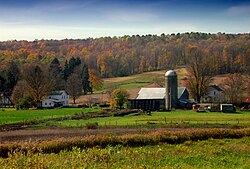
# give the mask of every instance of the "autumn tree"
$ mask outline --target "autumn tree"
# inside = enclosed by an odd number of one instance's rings
[[[98,76],[97,72],[93,69],[89,69],[89,78],[90,86],[95,89],[98,90],[102,88],[103,84],[103,80]]]
[[[120,88],[115,90],[114,90],[111,95],[112,101],[116,102],[115,103],[115,105],[119,106],[120,110],[121,109],[124,107],[124,103],[128,100],[129,96],[129,93],[125,90]]]
[[[200,103],[202,96],[203,96],[207,93],[208,89],[209,86],[212,80],[212,77],[209,68],[205,65],[207,65],[206,55],[201,49],[196,46],[188,46],[188,68],[188,76],[189,74],[188,83],[188,87],[191,94],[194,98],[194,100]]]
[[[20,99],[21,99],[29,95],[27,82],[24,80],[20,80],[20,82],[19,80],[13,90],[11,98],[15,105]]]
[[[245,92],[245,91],[249,90],[250,82],[249,77],[245,76],[242,75],[238,73],[233,73],[235,74],[229,74],[226,79],[223,80],[224,92],[228,102],[231,103],[238,103],[240,98],[241,97],[242,97]]]
[[[74,73],[70,75],[66,83],[66,90],[73,99],[73,103],[75,104],[76,98],[80,96],[82,92],[82,83],[81,79],[79,75],[75,73]]]
[[[45,72],[37,65],[29,65],[24,68],[24,80],[26,81],[28,89],[29,94],[32,98],[35,103],[40,103],[51,90],[51,87],[52,85]]]

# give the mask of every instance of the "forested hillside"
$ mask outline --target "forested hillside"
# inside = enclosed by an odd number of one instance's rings
[[[95,39],[91,38],[87,39],[46,40],[36,40],[31,42],[27,41],[8,41],[0,42],[0,62],[1,70],[10,61],[16,61],[22,64],[25,63],[30,63],[49,64],[54,58],[58,58],[61,64],[64,65],[66,61],[73,57],[79,57],[83,62],[88,63],[90,69],[93,69],[100,73],[101,77],[110,77],[125,76],[148,71],[168,69],[178,66],[186,65],[189,58],[189,48],[196,46],[202,51],[203,58],[209,61],[209,65],[205,65],[215,74],[218,74],[240,72],[249,72],[250,62],[250,34],[227,34],[219,33],[215,34],[199,33],[184,33],[182,34],[175,34],[167,35],[163,34],[160,36],[152,35],[138,36],[108,37]]]

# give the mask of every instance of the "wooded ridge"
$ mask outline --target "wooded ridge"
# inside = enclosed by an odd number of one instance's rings
[[[143,72],[158,70],[171,69],[177,66],[181,66],[186,65],[189,58],[189,48],[196,46],[202,51],[203,58],[209,61],[207,66],[213,74],[234,73],[250,73],[250,34],[230,34],[220,33],[214,34],[206,33],[190,32],[192,33],[172,34],[167,35],[163,34],[159,36],[154,35],[111,37],[80,39],[48,40],[22,41],[6,41],[0,42],[0,65],[1,71],[9,61],[15,61],[22,64],[27,63],[49,64],[53,59],[58,58],[62,66],[68,60],[73,57],[79,57],[83,62],[88,64],[90,69],[96,70],[102,77],[111,77],[126,76]]]

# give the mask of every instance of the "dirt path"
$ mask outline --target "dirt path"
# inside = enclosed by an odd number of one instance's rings
[[[56,139],[59,138],[63,138],[82,137],[92,135],[115,135],[136,134],[144,134],[156,131],[157,130],[167,130],[176,131],[181,129],[173,128],[106,128],[104,129],[53,129],[33,130],[16,130],[12,131],[0,132],[0,144],[2,143],[15,142],[38,142]]]

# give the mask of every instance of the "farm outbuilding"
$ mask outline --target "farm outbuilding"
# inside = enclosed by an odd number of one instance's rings
[[[141,88],[136,99],[131,99],[129,100],[129,104],[130,108],[134,109],[153,110],[151,111],[160,110],[165,110],[166,108],[165,94],[166,92],[165,88]],[[185,106],[190,104],[189,99],[189,94],[186,87],[179,87],[177,88],[178,92],[178,96],[177,100],[178,100],[177,104],[175,108],[185,108]],[[193,106],[189,107],[192,108],[192,107]],[[181,100],[181,105],[180,103]]]
[[[187,88],[183,87],[178,87],[177,76],[176,72],[172,70],[166,72],[165,77],[165,88],[141,88],[136,98],[134,99],[130,99],[129,102],[129,107],[133,109],[153,110],[170,110],[173,108],[192,108],[192,106],[193,102],[189,101],[189,94]]]

